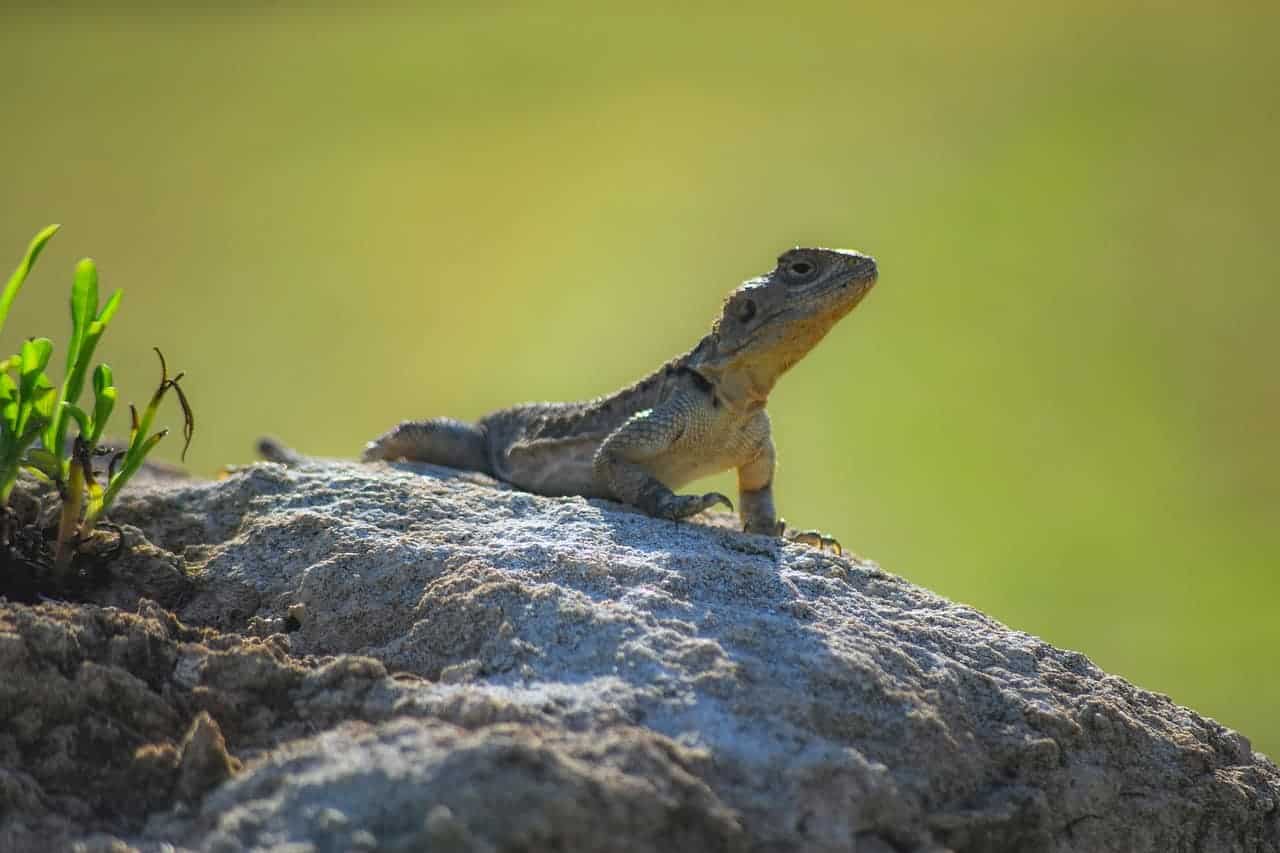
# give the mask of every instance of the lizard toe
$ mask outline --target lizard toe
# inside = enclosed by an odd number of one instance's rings
[[[843,555],[843,549],[839,540],[818,530],[786,530],[785,522],[779,521],[778,535],[782,536],[788,540],[813,547],[821,551],[829,548],[837,555]]]
[[[829,549],[838,556],[843,554],[841,543],[833,537],[828,536],[818,531],[803,531],[792,534],[790,538],[794,541],[809,545],[820,551]]]

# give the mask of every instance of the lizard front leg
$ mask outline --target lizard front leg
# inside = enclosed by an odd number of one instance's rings
[[[738,468],[740,516],[744,522],[744,532],[780,536],[821,549],[829,546],[838,554],[843,552],[838,540],[815,530],[792,531],[787,529],[785,521],[777,517],[773,497],[772,483],[775,466],[775,450],[771,439],[767,436],[756,456]]]
[[[771,439],[767,435],[756,456],[738,468],[740,514],[745,532],[769,535],[780,535],[782,531],[777,518],[772,491],[772,482],[775,465],[775,450]]]
[[[652,474],[645,464],[673,447],[688,426],[689,412],[677,396],[657,408],[638,412],[610,434],[599,447],[593,459],[593,474],[596,482],[619,500],[636,506],[648,514],[656,517],[677,520],[689,517],[721,503],[732,510],[734,506],[726,496],[714,492],[701,495],[677,495]]]

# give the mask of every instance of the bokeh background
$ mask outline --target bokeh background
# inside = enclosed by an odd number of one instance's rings
[[[39,226],[64,223],[9,319],[4,348],[33,333],[65,340],[67,291],[75,259],[89,253],[126,299],[101,348],[127,398],[143,400],[157,380],[152,344],[187,374],[200,425],[188,462],[202,475],[251,459],[254,437],[269,432],[312,454],[350,455],[393,422],[409,416],[473,416],[522,399],[580,399],[631,381],[703,335],[727,290],[794,244],[855,246],[878,256],[883,272],[878,290],[779,386],[771,405],[781,457],[780,506],[790,520],[826,529],[891,570],[1062,646],[1247,733],[1259,749],[1280,757],[1280,448],[1280,274],[1280,3],[765,4],[745,2],[701,12],[692,4],[652,5],[645,14],[600,15],[597,4],[369,13],[341,11],[104,12],[95,7],[0,12],[0,266],[9,269]]]

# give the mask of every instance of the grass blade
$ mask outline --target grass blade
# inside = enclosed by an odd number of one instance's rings
[[[91,322],[95,319],[98,308],[98,278],[96,266],[91,259],[85,258],[77,266],[71,292],[70,305],[72,320],[72,331],[67,352],[67,370],[69,375],[73,366],[77,361]],[[68,402],[77,402],[74,398]],[[68,398],[64,391],[64,399]]]
[[[47,227],[37,234],[33,239],[22,261],[10,278],[3,292],[0,296],[0,329],[2,329],[12,304],[39,255],[60,226],[55,224]]]

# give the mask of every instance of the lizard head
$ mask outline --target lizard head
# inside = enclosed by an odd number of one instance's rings
[[[782,254],[772,272],[745,282],[728,295],[705,349],[696,354],[692,366],[710,380],[739,386],[747,399],[762,402],[779,376],[806,355],[840,319],[849,313],[875,284],[878,273],[875,259],[855,251],[819,248],[795,248]]]

